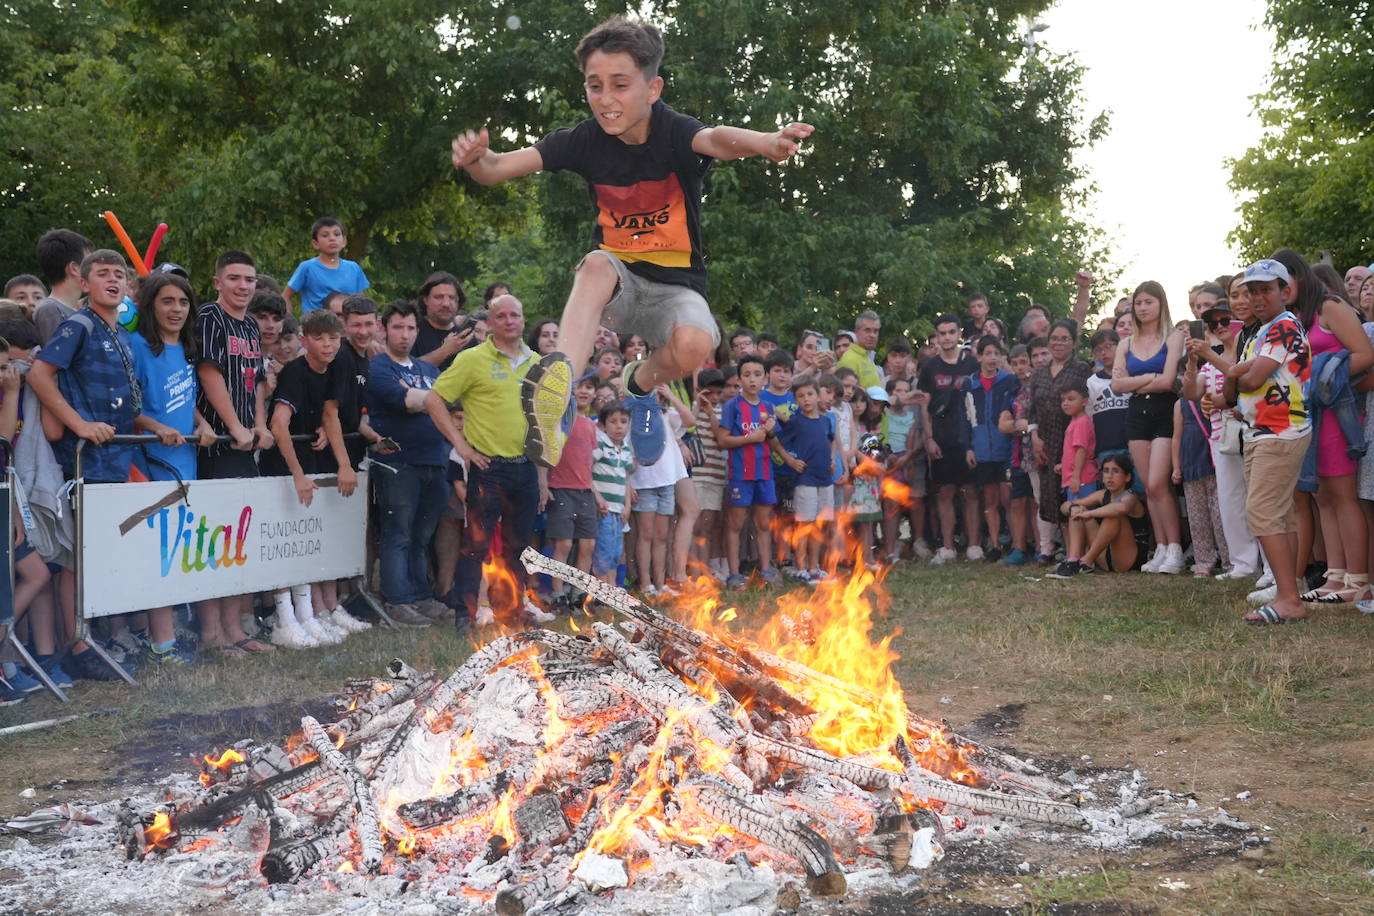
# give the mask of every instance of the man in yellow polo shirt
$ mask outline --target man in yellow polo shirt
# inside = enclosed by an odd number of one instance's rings
[[[847,348],[836,363],[836,368],[849,368],[857,374],[860,387],[866,388],[883,385],[884,379],[874,361],[880,328],[880,319],[876,312],[867,309],[857,317],[854,332],[855,343]]]
[[[525,323],[521,302],[508,293],[494,298],[488,306],[488,337],[483,343],[460,352],[434,385],[434,390],[446,401],[462,400],[465,419],[464,437],[478,457],[467,462],[467,533],[456,570],[455,589],[471,621],[483,626],[496,620],[511,627],[524,618],[541,623],[553,618],[525,603],[526,572],[518,557],[532,539],[539,498],[537,468],[525,456],[526,423],[521,404],[522,381],[537,357],[523,342]],[[488,583],[490,607],[479,607],[478,598],[482,572],[498,522],[501,527],[502,562],[509,575]]]

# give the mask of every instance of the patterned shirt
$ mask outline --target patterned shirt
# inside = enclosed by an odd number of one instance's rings
[[[1262,381],[1258,389],[1239,391],[1239,405],[1247,425],[1244,436],[1246,442],[1264,438],[1295,439],[1310,434],[1310,418],[1304,395],[1304,387],[1311,375],[1311,349],[1301,324],[1291,312],[1284,312],[1263,326],[1255,337],[1247,343],[1243,359],[1268,358],[1279,363],[1272,374]]]
[[[625,507],[627,480],[634,466],[633,452],[627,440],[617,445],[599,428],[597,434],[597,446],[593,452],[592,477],[594,490],[610,507],[611,513],[620,514]]]
[[[725,453],[709,430],[720,424],[721,406],[712,407],[715,417],[714,425],[699,405],[695,413],[701,446],[705,459],[703,463],[692,468],[693,479],[724,486],[726,473]]]
[[[223,376],[236,417],[243,426],[251,430],[256,424],[256,386],[264,368],[261,352],[261,338],[257,323],[250,317],[236,318],[227,313],[217,301],[201,306],[198,316],[198,326],[201,350],[197,365],[213,365]],[[198,394],[197,407],[212,429],[221,436],[228,435],[228,426],[209,402],[203,385]],[[204,450],[206,455],[216,455],[229,451],[230,443],[221,443]]]
[[[721,426],[729,436],[743,436],[762,426],[769,417],[773,416],[773,407],[762,400],[752,403],[745,399],[743,395],[737,395],[726,402],[722,409]],[[766,441],[727,449],[729,480],[772,480],[772,470],[769,446]]]

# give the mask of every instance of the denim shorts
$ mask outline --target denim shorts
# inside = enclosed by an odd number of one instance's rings
[[[675,485],[669,484],[664,486],[636,489],[636,500],[633,506],[633,512],[649,512],[667,515],[673,515],[675,511]]]
[[[1097,491],[1100,488],[1096,482],[1089,482],[1084,484],[1077,491],[1072,491],[1066,487],[1061,490],[1064,501],[1069,501],[1081,499]]]
[[[596,531],[595,548],[592,563],[592,572],[596,575],[603,575],[616,569],[623,552],[623,518],[618,512],[609,512],[598,519]]]

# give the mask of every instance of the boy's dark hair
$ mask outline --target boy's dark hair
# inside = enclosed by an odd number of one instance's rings
[[[952,313],[945,312],[939,315],[935,318],[932,326],[937,332],[941,325],[952,323],[957,326],[960,325],[960,320]]]
[[[324,228],[337,227],[342,231],[344,226],[336,219],[331,217],[320,217],[313,222],[311,229],[312,240],[317,240],[319,231]]]
[[[256,270],[256,263],[250,255],[240,250],[231,250],[223,253],[216,259],[215,271],[217,275],[231,265],[240,264],[252,267]]]
[[[346,297],[341,308],[345,318],[352,315],[375,315],[378,311],[378,307],[375,301],[369,297],[361,295],[354,295]]]
[[[856,371],[848,367],[839,367],[834,370],[834,375],[842,384],[843,379],[851,377],[857,380],[858,376]]]
[[[52,229],[45,233],[37,243],[35,254],[45,285],[50,288],[55,284],[65,279],[67,266],[72,263],[81,264],[86,254],[94,250],[95,245],[79,233],[66,229]]]
[[[1119,344],[1120,338],[1114,329],[1109,328],[1100,330],[1093,334],[1090,340],[1090,349],[1095,349],[1102,344],[1108,341],[1114,345]]]
[[[3,298],[10,298],[13,290],[22,286],[30,286],[34,285],[46,288],[46,285],[35,276],[30,274],[19,274],[9,279],[4,286]]]
[[[278,340],[299,335],[300,331],[300,323],[294,316],[289,314],[284,317]]]
[[[259,289],[250,300],[247,311],[250,315],[265,314],[271,314],[283,319],[287,316],[288,312],[285,301],[281,294],[267,289]]]
[[[1030,339],[1025,345],[1028,349],[1028,353],[1036,349],[1044,349],[1049,347],[1048,340],[1046,337],[1041,336]]]
[[[0,298],[0,320],[23,319],[26,314],[23,306],[17,302],[7,299]]]
[[[910,388],[911,386],[911,380],[904,378],[888,378],[884,384],[884,389],[890,396],[894,393],[896,385],[901,382],[906,382]]]
[[[611,416],[622,413],[629,417],[629,410],[623,403],[617,402],[606,406],[601,409],[598,414],[598,422],[604,425]]]
[[[267,291],[279,294],[282,292],[281,286],[278,280],[270,275],[262,274],[258,274],[255,279],[255,289],[261,291]]]
[[[1026,307],[1023,313],[1023,318],[1027,315],[1034,311],[1038,311],[1048,319],[1051,317],[1048,309],[1046,306],[1033,302]]]
[[[776,335],[766,332],[758,335],[755,342],[757,344],[765,342],[771,342],[776,346],[780,346],[780,343]]]
[[[817,380],[817,384],[822,388],[829,388],[833,393],[842,394],[843,385],[839,378],[834,374],[830,373],[822,373]]]
[[[794,393],[805,387],[810,387],[814,389],[818,389],[818,383],[816,377],[812,375],[804,373],[794,378],[792,381],[790,390]]]
[[[312,336],[324,334],[341,335],[343,331],[342,321],[333,311],[321,308],[306,313],[302,318],[300,324],[303,333],[308,336]]]
[[[976,352],[981,356],[988,347],[995,347],[1001,354],[1006,354],[1007,350],[1002,340],[994,335],[985,335],[978,340],[976,347]]]
[[[465,409],[461,398],[457,398],[448,405],[448,412],[453,413],[466,410]]]
[[[11,347],[16,347],[20,349],[29,350],[42,344],[38,330],[31,320],[25,318],[0,321],[0,337],[7,341]],[[186,324],[193,324],[189,320]]]
[[[422,302],[436,285],[449,284],[455,287],[458,306],[461,310],[466,304],[467,298],[461,283],[454,275],[446,271],[437,271],[430,274],[420,288],[417,295],[416,302]]]
[[[1067,384],[1063,390],[1064,393],[1073,392],[1078,394],[1085,398],[1089,398],[1089,390],[1086,381],[1074,381]]]
[[[588,58],[595,52],[628,54],[648,81],[657,76],[665,50],[661,33],[654,25],[638,20],[631,20],[621,16],[616,16],[597,25],[580,40],[575,51],[581,69],[585,71]]]
[[[788,369],[789,371],[793,368],[795,360],[791,355],[778,348],[768,355],[764,361],[765,371],[770,371],[774,368],[781,367]]]
[[[199,353],[199,346],[196,334],[196,298],[189,282],[175,273],[149,274],[139,285],[134,295],[140,316],[136,330],[148,343],[151,351],[155,356],[163,354],[165,346],[156,325],[155,314],[155,304],[158,294],[169,285],[175,287],[186,296],[190,305],[190,311],[178,334],[178,341],[188,362],[194,363]]]
[[[971,304],[976,301],[981,301],[986,304],[990,304],[987,296],[980,292],[973,292],[966,297],[966,304]]]
[[[729,334],[727,339],[729,344],[733,346],[736,339],[742,336],[748,336],[753,343],[756,339],[754,333],[751,329],[744,327],[738,327]]]
[[[710,387],[723,387],[725,383],[725,377],[721,370],[716,368],[707,368],[701,370],[697,376],[697,388],[700,390]]]
[[[387,327],[393,317],[418,316],[419,311],[415,303],[408,300],[394,300],[388,304],[382,318],[383,327]]]
[[[1028,345],[1018,343],[1011,348],[1008,354],[1008,360],[1014,359],[1020,357],[1030,358],[1030,354]]]
[[[885,357],[894,353],[901,354],[912,355],[912,348],[905,338],[901,337],[897,337],[889,343],[885,352]]]
[[[767,367],[764,359],[753,353],[742,356],[736,366],[736,372],[741,374],[745,365],[752,363],[757,364],[763,369],[766,375]]]
[[[348,294],[338,291],[333,291],[326,295],[321,304],[322,309],[333,311],[332,304],[337,300],[346,299]]]
[[[483,292],[483,300],[484,304],[489,304],[492,299],[503,292],[513,294],[513,291],[510,285],[504,281],[497,280],[486,286]]]
[[[98,264],[120,266],[127,274],[129,269],[126,261],[122,254],[111,249],[96,249],[85,256],[81,263],[80,274],[83,279],[87,278],[93,266]]]

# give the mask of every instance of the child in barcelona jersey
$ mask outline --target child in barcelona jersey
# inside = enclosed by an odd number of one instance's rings
[[[572,382],[588,363],[600,324],[625,335],[638,334],[653,348],[650,357],[627,364],[623,377],[631,417],[630,442],[640,465],[654,464],[662,454],[665,438],[655,387],[688,376],[710,356],[720,337],[707,303],[700,223],[702,181],[712,160],[763,156],[777,163],[790,158],[814,128],[795,122],[769,134],[730,126],[710,127],[669,107],[660,98],[665,81],[657,74],[665,49],[657,27],[616,16],[587,33],[575,48],[592,117],[574,127],[555,131],[530,147],[500,154],[490,150],[488,130],[468,131],[453,141],[452,162],[485,186],[540,171],[572,170],[586,179],[597,214],[595,237],[597,248],[580,262],[560,323],[559,350],[543,357],[527,376],[522,401],[528,424],[526,456],[545,467],[557,465],[573,416]]]

